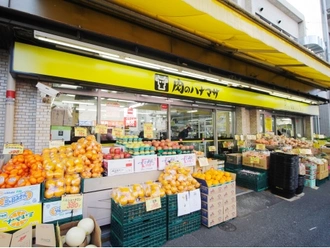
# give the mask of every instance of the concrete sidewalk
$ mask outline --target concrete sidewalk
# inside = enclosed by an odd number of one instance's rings
[[[260,192],[253,192],[238,188],[237,204],[238,212],[238,216],[234,219],[227,222],[211,228],[207,228],[203,226],[198,230],[190,234],[188,234],[174,240],[169,241],[164,244],[165,247],[242,247],[262,246],[265,247],[269,246],[276,247],[319,246],[330,247],[330,182],[328,181],[317,189],[305,188],[303,195],[292,200],[287,200],[272,194],[268,191]],[[106,238],[108,232],[104,230],[103,237]],[[110,242],[105,242],[103,246],[109,246]]]

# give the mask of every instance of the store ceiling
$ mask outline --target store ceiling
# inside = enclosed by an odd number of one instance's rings
[[[154,0],[92,0],[101,4],[107,2],[115,3],[130,10],[147,16],[214,42],[218,46],[224,47],[237,56],[246,58],[270,66],[280,68],[291,73],[304,80],[323,87],[330,88],[330,65],[294,41],[283,35],[280,32],[253,16],[228,1],[205,0],[201,1],[195,0],[158,0],[156,5]]]

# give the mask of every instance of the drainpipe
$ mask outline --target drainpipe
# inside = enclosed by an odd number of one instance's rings
[[[324,0],[320,0],[321,10],[322,26],[323,34],[323,38],[325,42],[325,53],[326,61],[329,62],[330,60],[330,45],[328,24],[327,15],[327,8],[326,1]]]
[[[6,97],[5,108],[6,108],[5,113],[5,122],[4,139],[4,143],[13,143],[14,125],[14,116],[15,108],[16,88],[16,82],[15,80],[10,73],[10,58],[9,58],[7,87],[6,93]],[[5,157],[5,161],[9,160],[10,156],[11,155],[6,155]]]

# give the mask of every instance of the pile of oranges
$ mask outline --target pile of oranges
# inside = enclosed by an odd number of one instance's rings
[[[189,167],[182,166],[180,163],[176,162],[171,162],[165,169],[161,174],[158,179],[158,180],[162,185],[167,195],[173,195],[171,194],[181,193],[186,191],[190,191],[196,189],[200,187],[200,185],[196,179],[191,176],[191,172]]]
[[[43,167],[43,159],[41,155],[35,154],[29,149],[24,149],[23,153],[15,156],[6,163],[2,168],[0,172],[0,188],[10,188],[26,186],[42,183],[45,179],[46,173]]]
[[[208,186],[209,187],[221,184],[232,181],[233,179],[230,173],[219,170],[215,170],[214,168],[210,168],[210,169],[203,173],[201,172],[196,172],[192,174],[193,176],[193,177],[205,180]]]
[[[103,172],[102,163],[103,156],[102,154],[101,145],[96,141],[94,136],[90,135],[85,138],[81,138],[75,143],[73,143],[69,146],[64,146],[56,148],[44,149],[42,153],[43,165],[46,172],[45,190],[44,194],[45,198],[59,197],[66,193],[67,194],[75,194],[80,192],[80,188],[81,178],[101,177],[101,173]]]

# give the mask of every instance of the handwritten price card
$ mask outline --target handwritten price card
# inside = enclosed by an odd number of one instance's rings
[[[65,142],[64,144],[64,140],[51,140],[53,141],[49,141],[49,148],[54,148],[54,147],[56,148],[62,146],[64,146]]]
[[[114,135],[116,138],[120,138],[124,136],[124,130],[121,128],[115,128],[113,129]]]
[[[210,165],[209,164],[208,159],[204,157],[202,158],[198,158],[199,166],[202,167]]]
[[[75,127],[75,136],[79,137],[83,137],[87,136],[87,128],[83,127]]]
[[[259,164],[260,158],[258,157],[250,157],[250,163],[253,164]]]
[[[153,124],[151,123],[144,123],[144,138],[148,138],[149,139],[153,138]]]
[[[63,195],[61,199],[61,209],[62,211],[67,210],[81,209],[82,208],[83,200],[83,195],[79,194],[69,194],[67,195]]]
[[[263,144],[257,144],[256,147],[257,150],[265,150],[265,145]]]
[[[107,126],[105,125],[101,125],[99,124],[95,126],[95,133],[103,134],[107,134]]]
[[[5,144],[4,143],[3,154],[12,154],[10,155],[22,154],[24,149],[24,146],[20,144],[7,144],[9,143]]]
[[[157,209],[161,208],[161,202],[160,197],[155,197],[157,198],[154,198],[146,200],[146,210],[147,212]]]
[[[212,151],[216,151],[216,147],[214,146],[209,146],[209,148],[208,148],[210,152]]]

